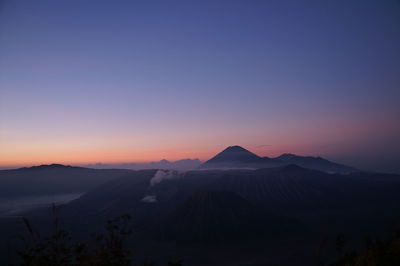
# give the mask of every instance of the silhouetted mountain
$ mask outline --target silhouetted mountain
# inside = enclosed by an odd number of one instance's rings
[[[348,173],[360,171],[352,167],[332,162],[320,157],[304,156],[300,156],[292,154],[287,153],[275,158],[276,159],[284,162],[290,164],[295,164],[303,167],[322,171],[326,172],[339,173]]]
[[[216,156],[202,164],[199,168],[202,169],[218,169],[251,168],[255,169],[260,168],[266,168],[282,166],[290,164],[295,164],[303,167],[322,171],[332,173],[346,173],[357,172],[357,169],[345,165],[334,163],[320,157],[301,156],[290,154],[284,154],[275,158],[261,157],[239,146],[230,146]]]
[[[272,167],[282,165],[282,163],[268,158],[263,158],[239,146],[230,146],[218,154],[214,157],[202,164],[199,168],[206,169],[216,169],[227,168],[225,169],[234,168],[253,168]]]
[[[122,176],[130,172],[130,170],[120,170],[116,169],[100,170],[85,168],[81,167],[67,166],[59,164],[53,164],[49,165],[44,165],[8,170],[0,170],[0,197],[17,197],[35,195],[52,195],[60,193],[82,193],[87,191],[106,182]]]
[[[238,162],[238,163],[258,160],[261,158],[260,157],[253,153],[239,146],[230,146],[206,162],[207,163],[211,163]]]
[[[69,169],[74,168],[76,169],[81,168],[82,170],[82,167],[70,166],[71,165],[54,164],[51,164],[47,165],[42,165],[29,167],[25,167],[17,169],[12,169],[15,170],[37,170],[54,169]],[[11,169],[10,171],[12,171]]]

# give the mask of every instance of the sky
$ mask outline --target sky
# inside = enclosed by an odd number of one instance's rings
[[[206,160],[227,146],[240,145],[260,155],[273,156],[288,152],[303,155],[317,155],[366,170],[400,172],[400,0],[371,0],[303,1],[293,0],[165,1],[35,0],[0,0],[0,167],[23,166],[52,163],[68,164],[142,162],[164,159],[198,158]]]

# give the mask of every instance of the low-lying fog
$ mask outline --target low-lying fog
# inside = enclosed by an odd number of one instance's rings
[[[44,195],[38,196],[20,197],[0,198],[0,217],[6,217],[17,216],[22,214],[27,211],[29,211],[43,207],[49,206],[53,203],[57,204],[61,204],[66,203],[80,197],[83,193],[73,193],[69,194]]]

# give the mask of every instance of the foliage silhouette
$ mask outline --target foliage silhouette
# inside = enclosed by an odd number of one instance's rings
[[[131,218],[129,215],[125,214],[109,220],[105,226],[106,234],[99,233],[94,235],[95,246],[91,247],[86,243],[79,241],[73,241],[70,235],[67,231],[60,229],[57,208],[53,203],[52,207],[53,219],[53,233],[48,237],[41,237],[40,233],[31,223],[27,218],[22,218],[28,232],[28,237],[23,237],[24,249],[17,251],[21,262],[17,265],[26,266],[100,266],[125,266],[134,265],[131,256],[131,250],[126,247],[126,242],[132,231],[129,223]],[[183,264],[179,263],[168,263],[168,265],[179,266]],[[150,262],[146,262],[141,265],[154,265]]]
[[[365,252],[358,254],[354,251],[350,253],[347,253],[340,259],[331,265],[334,266],[393,266],[400,265],[400,232],[397,232],[395,235],[386,241],[381,241],[377,240],[375,241],[367,240],[367,248]]]

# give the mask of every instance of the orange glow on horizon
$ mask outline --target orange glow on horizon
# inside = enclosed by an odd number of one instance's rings
[[[146,163],[163,159],[174,161],[182,159],[197,159],[205,161],[211,158],[228,146],[217,145],[220,147],[214,147],[199,149],[186,149],[182,148],[172,149],[136,150],[106,149],[79,150],[67,151],[56,151],[50,150],[40,153],[32,151],[25,153],[23,157],[19,152],[15,152],[6,156],[0,156],[0,167],[19,167],[35,165],[48,164],[56,163],[70,165],[82,165],[100,163],[110,164],[133,163]],[[275,157],[287,152],[296,153],[292,150],[302,154],[310,154],[309,148],[293,145],[286,145],[282,144],[278,146],[272,145],[240,145],[259,156]],[[236,145],[235,143],[230,145]]]
[[[260,156],[276,157],[284,153],[292,153],[307,156],[337,157],[341,154],[351,153],[368,154],[368,149],[379,150],[382,145],[382,140],[396,139],[399,124],[379,120],[371,121],[359,121],[348,118],[348,121],[338,121],[334,123],[317,122],[313,123],[284,123],[279,127],[273,127],[269,128],[265,125],[259,125],[259,128],[247,127],[241,127],[239,131],[227,126],[221,129],[213,131],[179,131],[174,135],[165,136],[165,134],[141,135],[129,132],[110,134],[112,133],[74,134],[55,135],[51,131],[47,135],[37,134],[30,134],[24,131],[0,131],[0,167],[5,168],[57,163],[72,165],[81,165],[99,163],[111,164],[128,163],[143,163],[165,159],[172,161],[189,158],[204,161],[209,159],[227,147],[233,145],[239,145]]]

